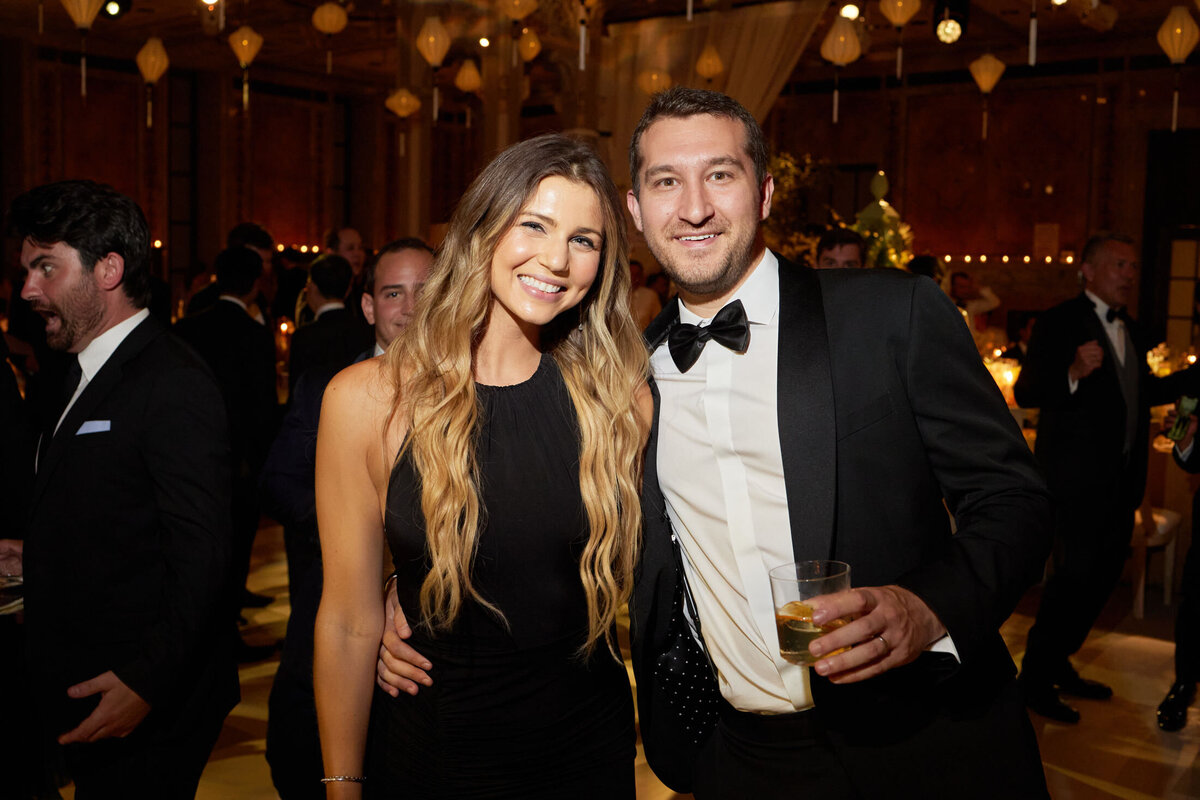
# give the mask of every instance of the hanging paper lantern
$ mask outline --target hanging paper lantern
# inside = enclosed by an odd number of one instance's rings
[[[421,106],[420,100],[410,91],[406,88],[401,88],[391,93],[385,103],[387,108],[401,118],[406,118],[417,111]]]
[[[241,27],[232,33],[229,38],[230,45],[243,71],[243,109],[249,109],[249,93],[248,70],[263,44],[263,37],[253,30],[249,25]]]
[[[668,72],[661,70],[646,70],[638,76],[637,81],[639,88],[648,95],[652,95],[658,92],[668,89],[672,84],[672,79]]]
[[[63,6],[81,34],[81,96],[86,98],[86,35],[103,5],[104,0],[61,0]]]
[[[839,108],[838,70],[857,59],[861,54],[861,42],[852,22],[839,15],[835,19],[820,47],[821,56],[835,65],[835,85],[833,95],[833,122],[837,124]]]
[[[431,16],[426,18],[417,36],[416,46],[421,54],[434,70],[440,67],[450,47],[451,39],[439,16]],[[432,119],[436,123],[439,112],[439,92],[435,75],[433,90]]]
[[[898,40],[897,49],[896,76],[897,80],[901,79],[903,54],[902,39],[902,28],[917,12],[920,8],[920,0],[880,0],[880,10],[896,29]]]
[[[1006,68],[1005,64],[993,55],[988,53],[971,62],[969,68],[973,77],[984,96],[982,131],[982,139],[987,139],[988,120],[987,97],[994,88]]]
[[[537,9],[538,4],[537,0],[499,0],[498,5],[498,9],[512,20],[518,22]]]
[[[316,30],[325,35],[327,44],[326,53],[326,74],[332,74],[332,50],[328,45],[332,36],[344,30],[348,23],[348,15],[344,8],[336,2],[325,2],[314,10],[311,19],[313,25]]]
[[[482,79],[480,73],[473,60],[467,59],[463,63],[457,73],[455,79],[455,85],[460,91],[467,92],[474,92],[479,90],[482,85]]]
[[[536,31],[532,28],[526,27],[523,31],[517,44],[517,49],[522,59],[526,62],[532,61],[542,51],[542,45]]]
[[[709,81],[722,73],[724,69],[723,63],[715,46],[710,43],[703,50],[696,63],[695,69],[697,74]]]
[[[1185,6],[1176,6],[1171,9],[1159,30],[1157,36],[1158,43],[1176,69],[1173,95],[1171,131],[1175,133],[1177,126],[1180,73],[1180,67],[1200,40],[1200,30]]]
[[[136,62],[147,88],[147,128],[151,128],[153,119],[152,98],[152,88],[165,72],[169,65],[169,60],[161,39],[157,37],[150,37],[137,54]]]

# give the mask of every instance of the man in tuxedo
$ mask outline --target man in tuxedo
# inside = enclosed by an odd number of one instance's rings
[[[1036,744],[998,628],[1038,574],[1048,550],[1049,501],[1027,448],[952,304],[932,282],[892,270],[806,270],[766,250],[760,232],[774,192],[762,131],[744,107],[722,94],[679,87],[654,96],[631,141],[630,213],[655,257],[681,291],[648,329],[656,410],[646,456],[643,488],[644,548],[629,609],[642,741],[651,767],[670,787],[706,798],[1048,797]],[[768,570],[791,561],[831,558],[850,563],[855,588],[813,603],[818,626],[839,618],[853,620],[810,645],[821,662],[811,671],[780,658]],[[694,733],[688,702],[671,713],[670,633],[678,630],[676,536],[716,677],[706,677],[722,697],[715,729]],[[387,632],[379,679],[409,692],[430,681],[419,654],[397,646],[398,634]],[[952,535],[942,498],[958,523]]]
[[[174,331],[198,352],[211,369],[222,392],[230,428],[233,475],[233,585],[237,606],[264,605],[270,598],[249,593],[244,587],[249,570],[251,552],[259,521],[258,482],[260,473],[278,421],[274,339],[272,331],[250,315],[249,308],[258,294],[264,264],[258,252],[248,247],[233,247],[220,252],[215,261],[216,285],[219,291],[217,303],[201,312],[178,321]],[[264,657],[274,650],[245,650],[239,655],[244,659],[251,654]]]
[[[313,632],[323,584],[321,558],[315,508],[315,452],[317,431],[324,388],[338,371],[353,362],[349,361],[332,367],[309,370],[298,380],[292,400],[264,467],[261,487],[264,509],[284,526],[291,609],[283,652],[269,698],[266,756],[271,768],[272,780],[282,800],[324,797],[323,775],[312,682]],[[407,326],[433,261],[432,250],[421,239],[405,238],[386,244],[364,270],[364,292],[360,303],[365,318],[373,325],[375,340],[373,346],[355,356],[353,363],[383,354],[390,342]]]
[[[88,181],[65,181],[35,188],[13,200],[9,225],[22,242],[21,263],[27,275],[22,295],[45,320],[49,345],[73,355],[69,381],[41,439],[23,557],[29,656],[42,718],[63,745],[79,798],[131,796],[191,797],[225,716],[238,700],[237,676],[231,653],[233,630],[227,610],[230,510],[227,426],[219,390],[204,362],[149,315],[149,233],[138,205],[109,187]]]
[[[352,274],[350,265],[345,258],[337,255],[323,255],[315,260],[310,267],[307,288],[307,303],[315,315],[313,322],[297,329],[292,339],[289,369],[289,397],[297,381],[308,369],[344,367],[363,349],[370,346],[373,335],[370,328],[363,326],[345,306],[345,298],[350,286]]]
[[[1021,685],[1030,709],[1065,724],[1079,722],[1079,712],[1061,700],[1060,694],[1103,700],[1112,696],[1111,687],[1079,676],[1069,658],[1079,650],[1116,585],[1128,554],[1134,515],[1144,495],[1148,454],[1149,407],[1173,401],[1193,377],[1190,371],[1159,380],[1151,375],[1145,357],[1147,346],[1137,327],[1124,313],[1137,279],[1136,255],[1131,239],[1118,233],[1092,236],[1081,253],[1084,292],[1039,315],[1014,393],[1020,406],[1040,408],[1036,454],[1056,501],[1054,571],[1047,582],[1022,662]]]

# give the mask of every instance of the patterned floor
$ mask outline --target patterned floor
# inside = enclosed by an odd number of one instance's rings
[[[1133,619],[1129,586],[1122,585],[1075,663],[1085,676],[1107,682],[1115,688],[1115,697],[1109,702],[1076,701],[1084,719],[1078,726],[1060,725],[1032,715],[1054,800],[1184,800],[1200,798],[1200,709],[1193,710],[1191,724],[1179,734],[1165,734],[1156,727],[1153,713],[1173,677],[1172,642],[1173,608],[1164,607],[1160,591],[1148,594],[1145,620]],[[274,660],[241,668],[242,701],[229,718],[200,784],[199,800],[276,800],[265,759],[266,703],[276,664]],[[250,626],[243,632],[250,643],[263,644],[282,637],[288,611],[286,577],[280,528],[262,528],[256,543],[250,588],[277,598],[269,607],[250,613]],[[1035,587],[1002,629],[1011,651],[1019,659],[1039,596]],[[638,800],[683,800],[657,781],[638,754]],[[73,797],[69,786],[62,796]]]

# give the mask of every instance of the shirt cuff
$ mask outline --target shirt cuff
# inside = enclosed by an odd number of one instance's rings
[[[1178,458],[1183,461],[1187,461],[1192,452],[1195,445],[1194,439],[1185,450],[1181,450],[1177,443],[1175,446],[1175,451]]]
[[[1080,382],[1071,379],[1068,374],[1069,393],[1073,395],[1076,391]]]
[[[957,662],[961,663],[961,659],[951,637],[947,634],[936,641],[928,647],[928,652],[945,653],[952,655]]]

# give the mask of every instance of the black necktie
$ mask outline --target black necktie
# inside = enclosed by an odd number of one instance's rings
[[[746,351],[749,342],[750,332],[745,310],[740,300],[735,300],[722,308],[708,326],[703,327],[681,322],[671,329],[668,340],[670,354],[680,372],[687,372],[696,362],[708,341],[712,339],[734,352],[742,353]]]

